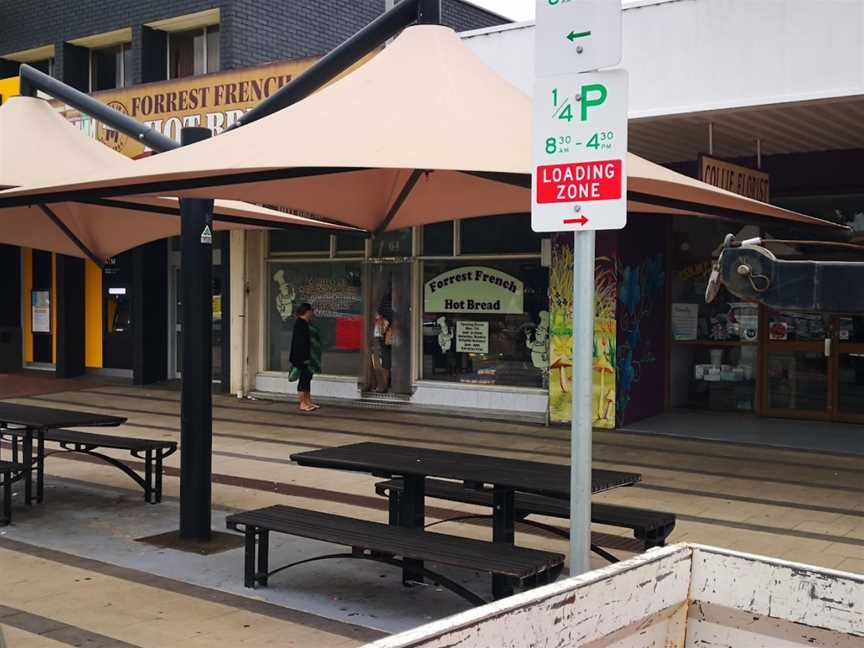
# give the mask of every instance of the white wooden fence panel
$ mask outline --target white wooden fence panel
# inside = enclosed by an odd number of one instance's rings
[[[608,638],[622,628],[639,623],[666,609],[673,610],[686,600],[690,573],[690,549],[677,546],[649,552],[629,561],[517,595],[371,644],[375,648],[408,648],[414,646],[429,648],[554,648],[589,645],[594,641],[605,640],[597,647],[610,645]],[[621,647],[644,647],[644,643],[621,643]]]
[[[707,603],[697,602],[689,605],[686,648],[725,647],[768,648],[800,648],[804,646],[811,648],[861,648],[864,643],[861,638],[824,629],[810,627],[786,620],[757,615],[751,612],[727,608]]]
[[[689,596],[691,600],[714,604],[814,627],[864,637],[864,576],[812,567],[780,560],[700,546],[693,546],[693,570]]]

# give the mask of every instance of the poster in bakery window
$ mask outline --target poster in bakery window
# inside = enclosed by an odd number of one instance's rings
[[[485,321],[468,321],[458,320],[456,323],[456,351],[460,353],[464,353],[489,354],[489,322]]]

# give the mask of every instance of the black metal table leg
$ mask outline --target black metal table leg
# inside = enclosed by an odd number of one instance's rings
[[[493,486],[493,542],[513,545],[515,538],[515,519],[514,490],[509,488]],[[496,600],[513,594],[512,584],[508,577],[500,575],[493,575],[492,580],[493,596]]]
[[[36,431],[36,483],[36,497],[38,503],[42,503],[44,499],[44,468],[45,448],[44,429],[41,428]]]
[[[425,476],[404,475],[404,490],[399,499],[399,526],[410,528],[423,528],[425,524]],[[403,557],[403,585],[412,582],[423,582],[424,578],[422,574],[423,561],[408,559]]]
[[[25,504],[28,506],[32,505],[33,487],[33,479],[32,475],[33,469],[33,429],[27,428],[23,436],[22,462],[26,467],[24,479],[25,498]]]
[[[246,526],[245,529],[244,586],[248,588],[255,588],[256,584],[255,578],[256,558],[256,542],[257,528]]]
[[[269,558],[269,530],[263,529],[258,532],[258,545],[257,568],[258,572],[257,577],[257,582],[264,586],[268,586]]]
[[[154,485],[155,491],[155,502],[159,504],[162,500],[163,470],[163,450],[159,449],[157,452],[155,471],[155,481]]]
[[[0,485],[3,491],[2,502],[2,511],[0,511],[0,526],[3,526],[11,522],[11,503],[12,481],[12,473],[8,472]]]
[[[36,461],[37,483],[37,502],[41,504],[44,500],[44,471],[45,449],[45,432],[44,428],[40,428],[37,432],[37,454]]]
[[[147,503],[155,503],[153,500],[153,450],[148,448],[145,452],[145,475],[144,498]]]

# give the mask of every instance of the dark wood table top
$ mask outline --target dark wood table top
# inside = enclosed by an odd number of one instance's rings
[[[118,426],[126,422],[127,418],[78,411],[9,403],[0,401],[0,424],[22,426],[33,429],[38,428],[52,429],[70,427],[109,427]]]
[[[555,497],[568,497],[570,490],[570,465],[553,464],[466,453],[434,450],[420,447],[373,443],[359,443],[292,454],[291,459],[303,466],[339,469],[366,472],[387,477],[413,475],[476,482]],[[640,474],[594,469],[592,473],[592,492],[596,493],[637,483],[641,478]]]

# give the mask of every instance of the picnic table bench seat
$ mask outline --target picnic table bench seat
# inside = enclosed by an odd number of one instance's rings
[[[429,532],[422,529],[398,527],[321,512],[279,505],[229,515],[226,520],[228,529],[239,530],[241,526],[245,535],[245,556],[244,585],[251,588],[268,583],[268,577],[283,570],[303,563],[331,558],[352,558],[373,560],[400,567],[413,561],[429,561],[444,565],[489,573],[509,578],[515,586],[528,587],[555,581],[563,568],[564,556],[554,553]],[[351,547],[351,553],[327,555],[301,561],[269,571],[269,535],[270,531]],[[423,575],[477,605],[487,603],[481,597],[442,575],[434,573],[421,566],[415,568]]]
[[[617,558],[605,551],[601,547],[640,553],[650,548],[663,546],[676,525],[676,516],[671,513],[603,503],[592,502],[591,519],[593,523],[631,529],[634,533],[634,539],[621,538],[610,534],[592,533],[592,550],[611,562],[617,562]],[[568,519],[570,515],[569,501],[562,499],[527,493],[516,492],[514,498],[514,512],[517,519],[523,522],[563,536],[569,535],[565,530],[526,519],[531,514]],[[492,489],[439,479],[426,479],[425,493],[428,497],[482,506],[492,506]],[[375,486],[376,494],[388,497],[391,524],[398,524],[399,498],[404,489],[404,482],[400,478],[378,482]],[[486,516],[467,515],[449,520],[445,520],[432,524]]]
[[[58,443],[61,449],[53,452],[71,452],[84,454],[98,458],[121,470],[143,489],[145,501],[154,505],[162,501],[162,486],[163,460],[178,450],[176,441],[156,440],[62,429],[46,429],[44,433],[44,441]],[[128,450],[133,457],[144,461],[144,478],[128,465],[114,457],[95,451],[99,449]],[[13,442],[13,461],[17,459],[18,441],[25,432],[15,428],[0,429],[0,440],[7,435]]]
[[[5,526],[11,523],[11,503],[12,483],[22,476],[28,468],[25,464],[0,460],[0,489],[2,489],[2,504],[0,504],[0,526]]]

